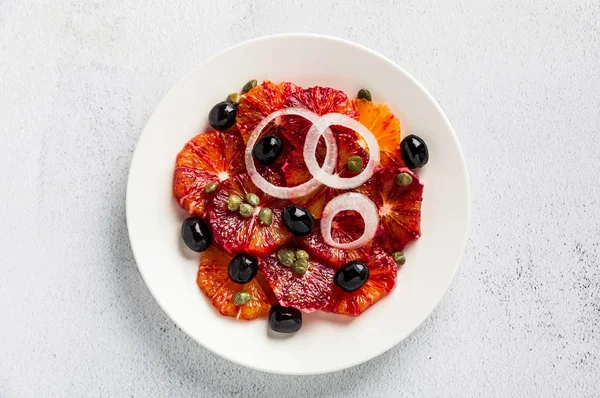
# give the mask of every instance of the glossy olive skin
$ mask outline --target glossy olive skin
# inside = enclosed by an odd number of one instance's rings
[[[257,275],[258,269],[258,260],[254,257],[244,253],[242,253],[234,257],[231,261],[228,266],[228,274],[231,280],[236,283],[240,284],[244,284],[249,282]]]
[[[365,284],[369,277],[369,270],[366,264],[360,261],[351,261],[337,271],[334,277],[334,283],[339,287],[346,292],[354,292]]]
[[[274,135],[266,135],[259,140],[254,147],[252,154],[254,159],[259,163],[263,165],[271,165],[277,160],[281,153],[283,149],[283,144],[282,139]]]
[[[212,243],[213,239],[213,235],[209,225],[204,220],[199,217],[192,217],[185,219],[182,225],[181,234],[184,243],[192,250],[196,252],[202,252],[208,249]]]
[[[237,112],[237,108],[234,104],[229,101],[223,101],[218,103],[210,110],[208,118],[210,126],[218,131],[224,131],[230,128],[235,124],[236,120]]]
[[[276,305],[271,307],[269,315],[269,327],[273,330],[280,333],[294,333],[301,329],[302,323],[302,315],[301,311],[295,308],[288,307],[284,307],[280,305]]]
[[[290,205],[284,209],[282,216],[285,227],[293,234],[297,236],[304,236],[309,234],[315,227],[315,220],[313,215],[306,209],[300,206],[294,205]]]
[[[429,158],[428,148],[423,139],[415,135],[409,135],[402,140],[400,144],[401,155],[402,159],[408,168],[413,169],[424,167],[428,162]]]

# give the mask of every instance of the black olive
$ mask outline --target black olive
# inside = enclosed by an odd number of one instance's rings
[[[362,287],[369,277],[369,270],[366,264],[360,261],[351,261],[337,271],[334,277],[334,283],[346,292],[352,292]]]
[[[244,284],[249,282],[257,275],[258,269],[258,262],[256,258],[244,253],[236,256],[232,259],[228,266],[228,273],[231,280],[236,283],[240,284]]]
[[[213,236],[211,229],[200,217],[192,217],[185,219],[182,225],[181,234],[184,243],[192,250],[196,252],[202,252],[208,249],[212,242]]]
[[[420,137],[413,135],[409,135],[402,140],[400,146],[402,159],[408,168],[413,169],[422,167],[427,164],[429,157],[428,149],[426,143]]]
[[[269,165],[275,162],[282,152],[283,146],[282,140],[278,137],[274,135],[266,135],[259,140],[254,147],[252,153],[254,159],[258,162],[263,165]]]
[[[235,105],[229,101],[222,101],[217,104],[210,110],[208,118],[210,124],[215,130],[220,131],[224,131],[230,128],[234,125],[236,121],[237,109]]]
[[[290,205],[284,209],[282,217],[285,227],[293,234],[299,236],[304,236],[309,234],[314,229],[315,223],[314,216],[306,209],[300,206],[294,205]]]
[[[284,307],[280,305],[276,305],[271,307],[269,315],[269,325],[272,330],[282,333],[294,333],[301,329],[302,323],[302,313],[298,309],[290,307]]]

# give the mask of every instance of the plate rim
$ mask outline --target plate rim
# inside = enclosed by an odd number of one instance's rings
[[[455,132],[446,114],[436,100],[419,81],[403,68],[385,56],[361,44],[330,35],[310,33],[282,33],[262,36],[237,43],[207,58],[198,64],[180,78],[167,92],[158,103],[146,121],[144,127],[137,140],[129,166],[126,191],[126,223],[130,245],[138,271],[156,303],[172,322],[191,339],[209,351],[231,362],[241,366],[267,373],[304,376],[332,373],[357,366],[373,359],[392,349],[413,334],[434,311],[448,292],[450,286],[455,279],[460,266],[464,261],[471,224],[471,190],[469,176],[463,151]],[[264,41],[307,38],[331,41],[363,51],[379,59],[403,74],[420,89],[441,116],[444,123],[451,133],[451,137],[457,147],[465,184],[465,207],[466,211],[465,230],[460,247],[460,257],[453,266],[452,275],[445,284],[444,292],[410,332],[400,337],[396,343],[382,350],[376,350],[365,358],[348,362],[343,365],[335,366],[325,371],[316,371],[278,372],[272,369],[245,363],[199,341],[194,335],[172,317],[149,283],[143,268],[139,266],[137,250],[131,235],[132,209],[134,205],[130,199],[132,190],[131,177],[134,163],[139,156],[140,143],[158,110],[173,94],[189,77],[194,75],[207,64],[220,57],[241,47]]]

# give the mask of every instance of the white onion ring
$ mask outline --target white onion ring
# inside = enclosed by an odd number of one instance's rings
[[[320,117],[316,114],[304,108],[286,108],[275,112],[267,116],[258,124],[249,137],[245,151],[245,164],[249,175],[254,184],[264,192],[274,197],[282,199],[289,199],[304,196],[312,192],[321,186],[320,182],[313,178],[304,183],[294,187],[280,187],[272,184],[259,174],[255,166],[252,153],[255,144],[258,138],[267,124],[278,117],[286,115],[297,115],[303,117],[313,123],[306,136],[317,136],[317,141],[323,134],[327,148],[326,154],[323,166],[323,172],[328,173],[332,173],[336,167],[338,153],[336,141],[330,128],[328,127],[323,131],[316,131],[321,124],[319,123]]]
[[[379,216],[377,206],[372,201],[362,194],[350,192],[338,196],[331,200],[325,207],[322,214],[321,223],[321,233],[325,243],[333,247],[341,249],[356,249],[364,246],[375,237],[378,227]],[[360,238],[352,242],[346,243],[338,243],[332,238],[331,231],[333,219],[340,211],[352,210],[358,212],[364,220],[365,226],[363,233]]]
[[[318,128],[309,130],[306,137],[303,155],[304,159],[309,171],[315,179],[331,188],[342,189],[351,189],[360,186],[370,178],[379,164],[380,158],[380,151],[378,142],[375,136],[363,125],[359,122],[345,115],[337,113],[331,113],[323,116],[318,119],[317,123],[313,122],[313,127],[318,124]],[[367,143],[369,151],[369,160],[364,170],[356,176],[345,178],[333,174],[329,169],[321,168],[317,162],[315,153],[320,137],[327,128],[332,125],[339,125],[353,130],[360,134]]]

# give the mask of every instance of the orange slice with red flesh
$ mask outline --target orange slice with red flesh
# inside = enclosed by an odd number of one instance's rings
[[[259,273],[253,280],[245,284],[238,284],[230,280],[228,273],[228,266],[233,256],[214,246],[212,246],[202,254],[196,282],[201,291],[208,297],[215,308],[223,315],[245,320],[250,320],[267,316],[272,305],[264,288],[267,285],[258,283],[263,276]],[[246,304],[240,305],[235,305],[234,300],[235,293],[244,291],[249,293],[250,299]]]
[[[409,243],[421,237],[420,223],[421,217],[421,207],[423,192],[423,185],[415,174],[409,168],[388,168],[379,170],[371,179],[357,190],[370,197],[378,207],[380,219],[379,221],[382,232],[377,238],[382,247],[390,252],[401,250]],[[396,185],[395,178],[400,173],[408,173],[412,178],[412,183],[407,186]]]
[[[245,171],[243,155],[244,151],[244,144],[239,134],[213,131],[198,135],[191,139],[177,155],[173,184],[173,193],[179,204],[191,214],[203,217],[214,194],[204,193],[204,187],[213,182],[220,182]]]
[[[313,231],[308,235],[304,237],[298,237],[298,243],[309,253],[310,257],[327,264],[334,268],[338,268],[351,261],[356,260],[365,261],[369,259],[371,250],[372,243],[357,249],[341,249],[333,247],[324,242],[318,222]],[[351,211],[347,211],[339,214],[333,219],[331,235],[333,239],[339,243],[349,243],[359,239],[364,230],[364,221],[358,213]]]
[[[305,312],[311,312],[322,308],[329,304],[333,287],[333,281],[335,270],[314,260],[309,260],[309,265],[308,269],[304,275],[298,275],[292,271],[291,267],[287,267],[278,262],[276,253],[259,259],[259,268],[272,289],[280,304],[284,306],[296,308]]]
[[[396,284],[397,266],[394,260],[390,255],[380,248],[376,246],[371,254],[370,260],[366,263],[369,270],[369,277],[362,287],[353,292],[346,292],[334,285],[331,302],[324,310],[328,312],[353,316],[358,316],[374,304],[393,290]]]
[[[373,133],[379,143],[380,151],[380,167],[398,167],[405,166],[401,158],[400,147],[401,130],[399,118],[395,117],[385,104],[375,104],[370,101],[362,99],[354,99],[353,104],[359,115],[358,120]],[[363,147],[367,147],[366,143],[362,139],[358,141]]]
[[[274,112],[283,108],[285,102],[290,95],[300,90],[300,88],[292,83],[284,82],[277,84],[267,80],[264,82],[242,95],[238,108],[236,122],[238,128],[244,141],[247,142],[254,129],[264,118]],[[275,120],[265,128],[264,133],[277,133],[280,120]]]
[[[300,108],[304,108],[309,110],[320,116],[330,113],[340,113],[355,118],[358,116],[353,104],[348,98],[344,92],[327,87],[316,86],[311,88],[300,90],[290,95],[285,102],[285,107]],[[300,149],[304,147],[305,136],[311,126],[311,122],[301,117],[291,117],[286,120],[281,129],[282,133],[295,148]],[[321,140],[324,146],[324,140]]]
[[[214,199],[209,212],[210,223],[215,242],[227,251],[232,254],[245,252],[255,256],[263,256],[271,253],[291,239],[291,234],[285,227],[282,220],[282,210],[285,206],[286,201],[274,198],[264,193],[255,186],[247,174],[241,174],[222,183]],[[255,207],[253,216],[246,218],[237,211],[228,210],[227,201],[230,195],[237,195],[244,201],[247,193],[252,193],[258,195],[260,201],[259,205]],[[272,210],[273,216],[271,225],[263,225],[259,220],[258,215],[261,208],[268,208]],[[269,182],[278,185],[285,185],[276,174],[267,171]]]

